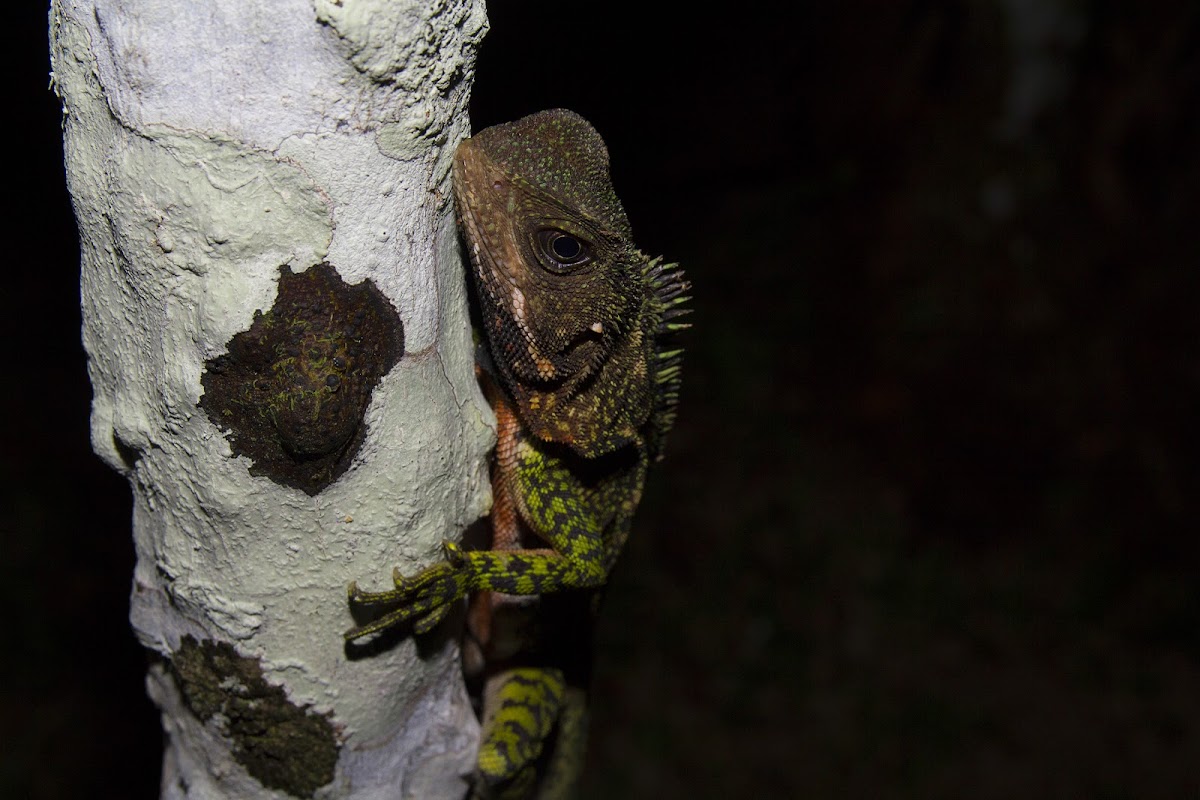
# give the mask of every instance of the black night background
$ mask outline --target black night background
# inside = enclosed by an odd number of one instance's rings
[[[642,249],[683,263],[695,287],[679,421],[610,588],[601,626],[586,798],[821,797],[854,798],[1200,798],[1200,520],[1197,513],[1200,383],[1200,7],[1194,1],[1006,0],[743,4],[701,13],[702,4],[537,2],[491,2],[471,114],[476,129],[549,107],[571,107],[590,119],[610,144],[615,180]],[[4,382],[0,602],[6,621],[0,677],[0,795],[6,798],[157,797],[160,722],[142,687],[145,660],[126,622],[133,559],[128,485],[89,451],[89,390],[79,336],[78,253],[62,168],[58,102],[49,90],[45,7],[23,2],[11,9],[16,96],[10,98],[10,254],[3,318],[11,365]]]

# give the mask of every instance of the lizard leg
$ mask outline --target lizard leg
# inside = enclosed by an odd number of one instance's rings
[[[484,724],[477,764],[480,780],[495,798],[528,797],[536,775],[534,765],[559,716],[566,687],[562,671],[554,668],[534,667],[518,667],[502,671],[488,680],[485,705],[488,711]]]
[[[384,616],[345,633],[346,639],[356,639],[396,625],[411,623],[418,634],[432,629],[448,612],[451,606],[471,591],[487,590],[520,595],[539,594],[574,588],[590,588],[603,584],[612,560],[611,544],[606,545],[592,497],[562,460],[546,453],[525,439],[514,444],[515,454],[505,491],[511,493],[519,516],[535,534],[551,546],[545,549],[465,551],[453,543],[443,543],[446,559],[408,578],[394,571],[394,590],[375,593],[361,591],[351,583],[348,598],[353,609],[392,608]]]
[[[430,630],[445,616],[451,606],[470,591],[486,590],[525,595],[599,586],[606,579],[609,557],[599,523],[586,492],[564,464],[527,443],[520,444],[513,490],[520,516],[552,549],[464,551],[455,543],[444,543],[446,559],[408,578],[394,571],[394,590],[375,593],[360,591],[354,583],[348,589],[352,608],[393,608],[385,616],[345,633],[347,639],[359,638],[395,625],[411,623],[418,634]]]
[[[470,591],[486,590],[525,595],[536,594],[568,588],[586,588],[600,585],[605,579],[604,565],[599,558],[583,558],[577,553],[565,556],[554,550],[464,551],[456,545],[448,542],[443,545],[448,558],[409,578],[394,572],[395,589],[376,593],[362,591],[352,582],[347,595],[352,607],[361,609],[392,608],[387,614],[367,624],[348,631],[344,638],[357,639],[396,625],[412,623],[415,633],[427,632],[443,619],[453,605]],[[598,545],[586,552],[599,552]]]

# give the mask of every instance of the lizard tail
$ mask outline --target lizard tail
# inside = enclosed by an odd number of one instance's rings
[[[554,668],[519,667],[503,671],[489,679],[484,707],[492,710],[484,722],[477,764],[482,782],[493,788],[496,797],[525,796],[525,778],[534,776],[533,767],[562,710],[565,682],[562,671]]]
[[[576,687],[567,687],[559,717],[559,725],[555,745],[537,794],[537,800],[562,800],[574,796],[574,788],[583,769],[588,727],[588,711],[586,690]]]

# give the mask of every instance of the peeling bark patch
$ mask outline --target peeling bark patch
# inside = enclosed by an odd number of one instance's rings
[[[403,355],[403,323],[394,308],[370,280],[352,286],[345,283],[331,265],[322,263],[296,275],[286,265],[281,268],[277,300],[268,312],[256,312],[250,329],[234,336],[227,345],[227,353],[208,360],[202,379],[204,393],[199,403],[214,423],[228,433],[233,453],[251,458],[250,473],[316,495],[345,472],[366,435],[362,419],[375,386]]]
[[[339,752],[336,732],[328,714],[322,715],[291,703],[281,687],[272,685],[265,680],[259,659],[239,655],[231,644],[184,636],[178,650],[171,656],[171,670],[190,710],[205,723],[215,720],[220,732],[233,740],[233,756],[250,774],[267,788],[280,790],[296,797],[312,797],[316,790],[332,781]]]

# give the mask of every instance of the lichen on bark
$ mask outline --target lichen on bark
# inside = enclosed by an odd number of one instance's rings
[[[403,323],[394,308],[369,279],[353,286],[345,283],[331,265],[322,263],[296,275],[285,265],[281,269],[277,299],[269,311],[256,311],[250,328],[229,340],[226,353],[207,361],[200,404],[214,424],[226,431],[234,454],[251,459],[250,473],[316,495],[346,471],[365,436],[363,417],[375,385],[402,357],[404,344]]]
[[[259,659],[240,655],[229,643],[208,640],[200,641],[189,635],[183,637],[179,648],[171,657],[171,670],[189,709],[205,723],[213,722],[222,734],[233,741],[233,756],[250,774],[267,788],[282,790],[296,797],[312,797],[316,790],[332,781],[340,747],[331,714],[320,714],[291,702],[282,688],[266,681]]]

